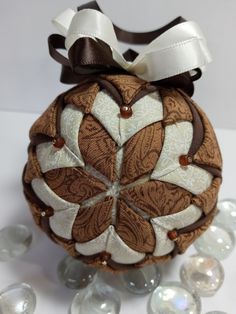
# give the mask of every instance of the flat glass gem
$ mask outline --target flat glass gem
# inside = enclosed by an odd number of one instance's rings
[[[26,226],[22,225],[13,225],[15,226],[10,226],[6,227],[1,230],[0,231],[0,261],[8,261],[12,259],[20,256],[24,254],[29,248],[32,242],[32,233],[30,229]]]
[[[226,229],[221,226],[215,225],[213,225],[209,227],[209,228],[204,234],[195,241],[194,245],[197,251],[206,255],[209,255],[219,260],[222,260],[228,257],[233,250],[235,245],[235,238],[233,232],[230,231]]]
[[[116,314],[120,313],[121,302],[120,297],[117,291],[103,282],[96,282],[96,283],[81,291],[77,293],[72,303],[70,310],[70,314]]]
[[[24,283],[20,283],[22,284],[15,284],[8,287],[2,291],[0,293],[0,313],[3,314],[33,314],[35,310],[36,304],[36,297],[34,292],[32,288],[28,285]]]
[[[224,281],[224,270],[221,264],[217,259],[210,257],[198,255],[194,255],[186,259],[180,270],[180,277],[183,283],[190,288],[191,288],[201,297],[209,297],[214,295],[220,288]]]
[[[170,282],[166,283],[162,283],[159,287],[158,286],[152,294],[149,301],[148,308],[148,313],[151,314],[194,314],[200,314],[201,310],[201,303],[200,299],[198,295],[192,292],[182,284],[177,282]]]
[[[59,263],[57,271],[59,280],[67,287],[71,289],[79,289],[84,288],[92,282],[96,273],[96,269],[88,266],[70,256],[67,256]]]
[[[218,201],[217,207],[220,211],[216,216],[214,221],[217,223],[221,224],[226,228],[236,231],[236,200],[230,199],[226,199],[219,202]]]
[[[149,265],[151,266],[143,267],[145,268],[136,269],[125,272],[121,275],[121,280],[126,289],[132,293],[140,295],[144,295],[149,293],[153,291],[160,283],[161,279],[161,273],[158,267],[154,265]]]

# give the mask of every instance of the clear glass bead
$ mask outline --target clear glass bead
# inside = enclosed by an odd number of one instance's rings
[[[219,290],[222,285],[224,281],[224,270],[220,262],[216,259],[211,257],[195,255],[186,259],[180,270],[180,275],[182,282],[190,288],[194,290],[201,297],[208,297],[212,296]]]
[[[84,288],[92,282],[96,273],[96,269],[88,266],[85,264],[74,258],[70,256],[67,256],[59,263],[57,271],[59,280],[67,287],[71,289],[79,289]]]
[[[218,202],[217,206],[219,210],[219,212],[216,216],[214,220],[217,224],[220,224],[224,226],[225,228],[230,229],[234,231],[236,231],[236,200],[230,199],[226,199],[219,202]]]
[[[3,261],[8,261],[12,259],[20,256],[24,254],[29,248],[32,242],[32,233],[30,229],[26,226],[22,225],[13,225],[15,226],[10,226],[6,227],[1,230],[0,231],[0,260]]]
[[[160,284],[161,278],[161,274],[160,270],[157,266],[153,265],[151,265],[146,267],[125,272],[121,275],[121,278],[122,282],[126,289],[132,293],[136,294],[141,295],[147,294],[151,292]]]
[[[3,314],[33,314],[35,310],[36,304],[36,296],[32,288],[28,285],[24,283],[20,283],[22,284],[15,284],[8,287],[2,291],[0,293],[0,313]]]
[[[190,290],[182,284],[177,282],[167,282],[169,283],[164,283],[155,289],[150,298],[148,305],[148,313],[151,314],[194,314],[200,314],[201,310],[201,302],[199,296],[194,292]]]
[[[119,294],[116,290],[106,284],[102,282],[96,282],[96,283],[77,293],[72,303],[70,310],[70,314],[90,314],[88,313],[95,314],[119,314],[120,312],[121,302]]]
[[[235,245],[235,237],[233,232],[224,228],[225,227],[217,225],[213,225],[209,227],[209,229],[205,232],[204,232],[202,236],[197,239],[194,244],[195,247],[197,251],[206,255],[209,255],[219,260],[222,260],[228,257],[233,250]]]

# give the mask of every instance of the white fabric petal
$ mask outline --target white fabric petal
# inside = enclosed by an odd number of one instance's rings
[[[77,208],[81,207],[77,204],[72,203],[68,202],[61,198],[51,190],[49,186],[46,184],[44,180],[40,178],[37,178],[33,180],[31,184],[33,189],[35,193],[38,197],[40,199],[48,206],[52,207],[55,211],[67,210],[68,209]]]
[[[76,243],[76,250],[80,253],[86,256],[93,255],[105,251],[112,255],[112,260],[118,263],[125,264],[131,264],[136,263],[145,258],[145,254],[137,252],[128,247],[118,235],[115,231],[114,226],[109,226],[109,228],[96,238],[92,240],[85,243]]]
[[[74,154],[70,151],[70,150],[66,145],[61,149],[56,149],[51,142],[46,142],[48,143],[43,143],[38,145],[36,148],[37,159],[38,159],[42,172],[44,173],[51,170],[60,168],[65,167],[78,167],[83,166],[83,164],[79,158]]]
[[[116,142],[120,146],[124,145],[125,142],[129,140],[132,136],[147,126],[155,122],[161,121],[163,118],[163,108],[159,93],[155,92],[145,96],[139,100],[132,106],[133,114],[129,119],[123,119],[120,115],[120,109],[116,102],[111,97],[107,92],[102,91],[97,94],[92,110],[92,113],[100,122],[106,129],[111,136]]]
[[[187,154],[191,145],[193,137],[193,125],[189,122],[178,122],[165,128],[165,137],[163,146],[162,151],[160,157],[152,174],[151,179],[158,179],[162,176],[167,174],[180,166],[179,161],[179,156]]]
[[[80,161],[82,167],[84,164],[82,156],[79,148],[78,141],[79,130],[83,119],[83,114],[76,106],[72,105],[67,105],[63,111],[61,115],[61,134],[65,141],[66,145],[76,156]]]
[[[120,138],[119,129],[119,118],[120,110],[118,105],[112,97],[105,91],[100,91],[97,95],[93,104],[92,111],[91,110],[92,113],[106,129],[113,139],[118,143]]]
[[[192,224],[197,221],[201,217],[202,213],[201,209],[194,205],[190,205],[188,208],[178,213],[166,216],[163,216],[151,219],[151,222],[157,239],[156,243],[156,247],[154,251],[154,256],[162,256],[167,254],[171,252],[174,247],[174,243],[168,238],[167,234],[170,230],[183,228]]]
[[[100,253],[101,252],[106,251],[106,246],[109,234],[109,228],[96,238],[87,242],[83,243],[76,243],[75,248],[78,252],[86,256],[88,256]]]
[[[68,209],[64,211],[59,211],[54,213],[54,216],[50,217],[49,219],[49,223],[51,228],[54,233],[61,237],[69,240],[72,239],[72,230],[74,222],[79,210],[79,206],[76,208]]]
[[[110,228],[110,233],[107,245],[107,250],[112,256],[112,260],[118,263],[123,264],[131,264],[136,263],[144,259],[145,255],[144,253],[137,252],[127,246],[124,242],[115,231],[114,227],[110,225],[109,230]]]
[[[117,177],[120,178],[122,169],[123,162],[124,156],[124,147],[119,147],[121,148],[117,151],[116,158],[116,169]]]
[[[153,223],[153,228],[156,235],[157,239],[156,247],[153,253],[154,256],[163,256],[172,252],[175,246],[174,242],[169,239],[167,235],[167,230],[158,225]]]
[[[190,165],[186,167],[180,167],[164,176],[158,178],[158,180],[174,184],[185,189],[186,190],[196,195],[200,194],[207,190],[210,186],[212,182],[213,177],[209,172],[194,165]]]

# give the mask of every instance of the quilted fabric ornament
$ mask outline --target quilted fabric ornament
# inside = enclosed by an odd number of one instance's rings
[[[204,53],[200,54],[199,63],[191,67],[177,75],[174,68],[170,68],[171,74],[150,72],[146,63],[146,71],[140,71],[141,61],[125,64],[117,54],[108,35],[101,39],[99,34],[92,36],[82,31],[84,22],[94,25],[86,14],[94,14],[102,20],[97,22],[106,26],[107,18],[96,10],[83,9],[77,15],[70,10],[65,13],[72,19],[69,24],[64,15],[57,20],[64,36],[54,35],[49,38],[50,54],[63,65],[62,81],[69,83],[77,83],[75,87],[60,95],[56,99],[31,127],[30,134],[29,156],[23,175],[24,192],[37,225],[48,234],[51,239],[66,249],[69,254],[88,264],[112,271],[120,271],[149,264],[165,262],[182,253],[210,226],[216,212],[216,203],[221,181],[222,158],[213,128],[204,112],[189,96],[193,93],[193,70],[199,74],[205,64]],[[186,25],[183,20],[177,19],[166,27],[153,33],[161,44],[162,35],[176,27]],[[67,48],[69,59],[59,54],[57,48]],[[129,33],[114,27],[119,38]],[[130,50],[125,56],[131,61],[136,53]],[[145,38],[140,35],[136,34],[133,38]],[[172,51],[174,57],[180,51]],[[168,62],[163,54],[163,63]],[[160,50],[152,48],[160,55]],[[175,62],[180,67],[177,56]],[[191,66],[189,60],[185,66]]]

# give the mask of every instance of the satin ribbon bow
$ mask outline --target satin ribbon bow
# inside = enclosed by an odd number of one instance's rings
[[[51,35],[49,38],[49,48],[51,56],[64,66],[64,71],[73,70],[75,76],[91,73],[102,72],[104,68],[127,72],[131,73],[144,80],[150,82],[164,80],[188,72],[191,74],[197,68],[204,70],[206,66],[211,60],[211,56],[207,46],[206,40],[198,25],[192,21],[185,21],[172,27],[148,44],[140,54],[131,62],[126,61],[119,49],[117,37],[112,22],[107,16],[100,12],[92,9],[84,9],[78,12],[68,9],[53,20],[53,23],[57,28],[61,35]],[[61,48],[68,50],[68,58],[60,54],[57,50]]]

